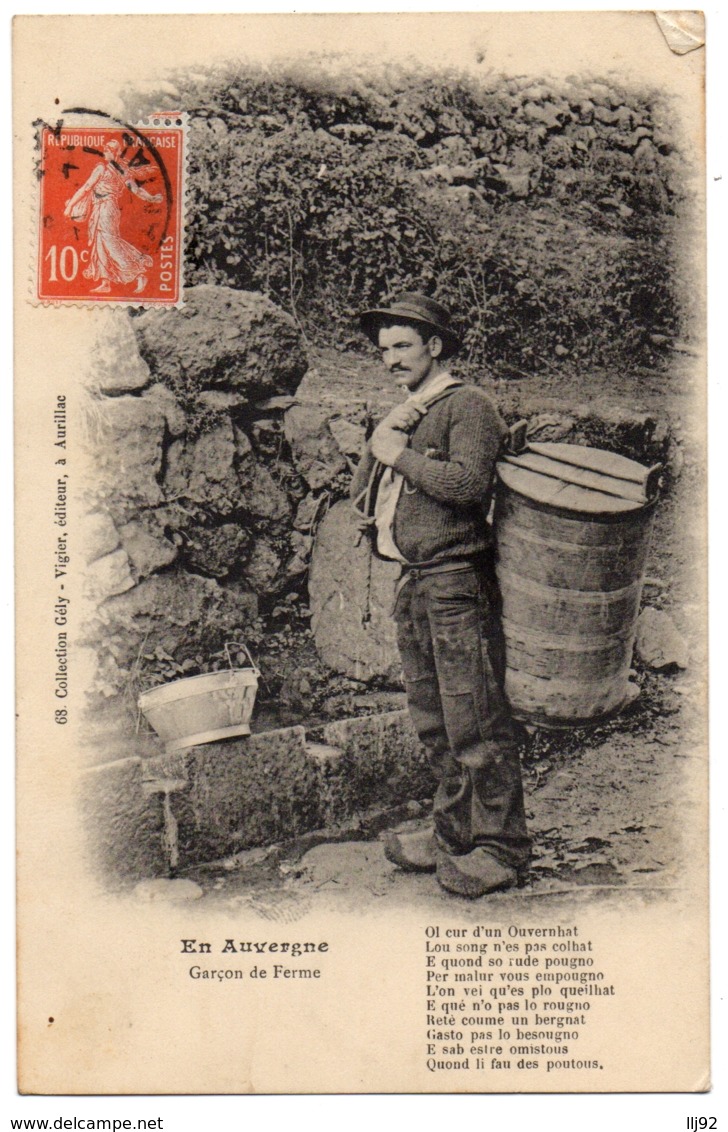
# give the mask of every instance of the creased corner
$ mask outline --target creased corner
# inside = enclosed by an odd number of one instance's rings
[[[690,1091],[696,1093],[706,1093],[711,1091],[712,1087],[712,1083],[709,1069],[706,1069],[705,1073],[703,1074]]]
[[[699,11],[667,11],[655,13],[656,20],[670,50],[679,55],[684,55],[705,45],[705,22],[704,13]]]

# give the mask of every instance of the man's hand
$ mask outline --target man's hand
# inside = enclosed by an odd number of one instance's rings
[[[406,401],[394,407],[387,416],[380,422],[380,427],[385,427],[391,429],[407,430],[416,425],[424,414],[425,410],[411,401]]]
[[[370,443],[371,451],[375,458],[387,466],[393,466],[400,454],[407,444],[407,438],[404,432],[384,426],[383,421],[373,433]]]

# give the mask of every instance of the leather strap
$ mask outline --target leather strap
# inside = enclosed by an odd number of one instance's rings
[[[366,486],[363,490],[352,502],[352,506],[360,518],[366,520],[368,524],[374,523],[374,514],[377,490],[386,466],[379,461],[375,460]],[[441,393],[432,399],[427,406],[428,410],[433,406],[443,400],[465,384],[461,380],[444,389]],[[402,431],[411,432],[418,426],[414,425],[411,429]]]

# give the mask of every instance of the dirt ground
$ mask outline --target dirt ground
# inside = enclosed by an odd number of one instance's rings
[[[684,882],[688,833],[704,823],[706,676],[704,419],[694,356],[676,352],[667,368],[628,374],[549,374],[493,387],[505,412],[524,406],[536,412],[540,403],[558,404],[566,411],[587,404],[650,414],[667,423],[678,448],[669,490],[658,505],[644,601],[668,612],[689,646],[688,669],[656,672],[636,666],[634,677],[642,691],[622,716],[595,728],[564,731],[533,730],[522,752],[527,813],[534,844],[533,864],[522,888],[493,897],[503,909],[525,899],[585,897],[594,893],[633,895],[636,900],[681,888]],[[396,812],[363,814],[346,829],[320,831],[297,842],[248,851],[185,874],[201,886],[205,899],[275,919],[292,919],[319,905],[359,908],[405,901],[410,905],[453,906],[432,877],[404,874],[386,861],[378,838],[383,829],[399,826],[416,828],[427,820],[428,801],[405,800]],[[319,353],[298,395],[335,406],[369,403],[381,407],[399,400],[375,358]],[[370,711],[377,701],[359,693],[359,708]]]

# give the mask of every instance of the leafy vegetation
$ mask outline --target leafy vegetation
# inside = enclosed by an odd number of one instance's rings
[[[577,80],[561,85],[492,76],[480,84],[468,76],[392,70],[345,75],[299,65],[261,72],[249,68],[179,76],[176,95],[157,93],[154,104],[169,100],[191,113],[188,279],[262,291],[294,315],[311,339],[340,347],[360,343],[353,319],[357,311],[403,289],[424,289],[457,310],[467,331],[465,362],[505,375],[582,364],[650,364],[675,336],[686,336],[685,284],[681,277],[675,221],[686,200],[687,171],[672,139],[670,107],[658,93]]]

